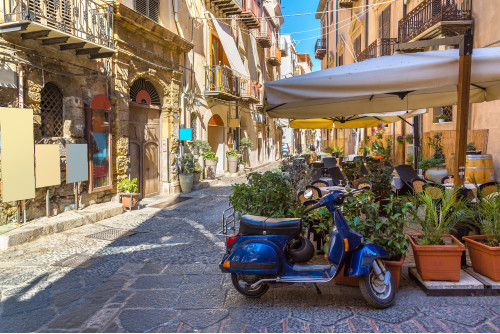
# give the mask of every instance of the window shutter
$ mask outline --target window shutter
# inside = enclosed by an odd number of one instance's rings
[[[147,0],[135,0],[135,10],[142,15],[147,16]]]

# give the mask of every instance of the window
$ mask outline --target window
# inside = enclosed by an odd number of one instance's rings
[[[159,20],[159,0],[135,0],[134,5],[134,9],[139,13],[147,17],[156,22],[160,21]]]
[[[390,38],[390,21],[391,9],[390,4],[386,9],[382,11],[382,12],[379,16],[379,29],[378,34],[379,38]]]
[[[111,128],[111,116],[110,112],[111,108],[108,98],[102,94],[95,96],[90,107],[86,106],[87,132],[87,136],[89,155],[89,193],[98,191],[109,190],[112,186],[112,163],[111,156],[112,138],[110,130]]]
[[[41,127],[42,135],[46,137],[63,137],[63,107],[62,94],[56,85],[52,83],[47,83],[41,91],[41,102],[40,106],[41,114]]]
[[[354,44],[353,42],[355,57],[356,59],[358,56],[361,52],[361,34],[360,34],[354,39]]]
[[[450,122],[452,122],[453,118],[452,119],[453,113],[453,107],[451,106],[445,106],[441,107],[433,108],[433,123]]]

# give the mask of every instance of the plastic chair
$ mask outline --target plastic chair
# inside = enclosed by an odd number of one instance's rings
[[[323,180],[316,180],[312,182],[311,185],[319,188],[320,187],[327,187],[329,186],[328,182],[327,182]]]
[[[485,197],[494,193],[499,192],[499,190],[500,184],[497,182],[486,182],[488,183],[481,184],[478,189],[480,194]]]
[[[340,168],[341,167],[336,166],[334,167],[329,167],[328,171],[332,179],[333,184],[336,186],[346,186],[350,183],[346,177],[342,172]]]
[[[325,157],[327,158],[323,158],[322,161],[324,165],[325,168],[328,168],[333,167],[337,165],[337,159],[333,157]]]
[[[449,175],[447,176],[442,178],[441,183],[442,184],[446,184],[453,183],[454,181],[454,177],[453,175]]]

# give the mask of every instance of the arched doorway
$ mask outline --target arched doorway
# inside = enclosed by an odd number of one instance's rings
[[[130,86],[130,95],[131,101],[129,107],[129,145],[130,167],[130,177],[138,179],[139,191],[143,197],[153,196],[160,193],[160,181],[159,176],[160,160],[159,156],[160,128],[160,98],[153,84],[144,78],[139,78]]]
[[[209,119],[208,125],[208,141],[211,147],[213,152],[215,152],[218,159],[216,173],[220,174],[224,173],[224,160],[225,156],[224,137],[224,123],[222,119],[219,115],[215,114]]]

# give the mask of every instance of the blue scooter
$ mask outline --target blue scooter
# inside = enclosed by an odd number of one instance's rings
[[[306,213],[325,206],[333,216],[336,227],[332,232],[327,256],[331,265],[301,264],[288,254],[291,244],[300,237],[301,227],[301,220],[297,218],[279,219],[246,215],[241,218],[238,234],[229,235],[228,231],[232,222],[232,229],[235,233],[234,209],[231,220],[223,213],[223,227],[222,234],[226,236],[226,252],[219,266],[223,273],[231,273],[232,283],[238,292],[248,297],[258,298],[266,293],[270,284],[283,283],[325,283],[330,281],[345,268],[344,275],[350,277],[357,276],[362,294],[368,303],[376,308],[387,308],[393,303],[396,291],[395,280],[386,268],[382,259],[389,258],[389,254],[381,247],[375,244],[365,244],[363,236],[350,229],[340,209],[345,197],[354,195],[364,190],[350,192],[334,191],[309,204]]]

